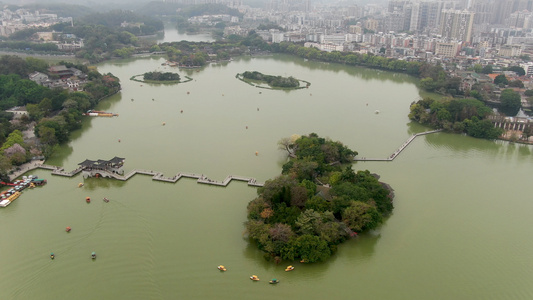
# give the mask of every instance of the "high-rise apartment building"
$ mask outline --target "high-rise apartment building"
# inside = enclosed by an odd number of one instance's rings
[[[422,31],[429,27],[430,28],[435,28],[439,24],[440,14],[441,10],[445,7],[446,2],[441,1],[421,0],[423,1],[413,1],[411,4],[411,11],[409,31]]]
[[[450,40],[456,40],[470,43],[471,39],[473,22],[474,22],[474,13],[464,10],[463,11],[450,9],[445,9],[447,10],[442,10],[440,20],[439,32],[441,36]]]

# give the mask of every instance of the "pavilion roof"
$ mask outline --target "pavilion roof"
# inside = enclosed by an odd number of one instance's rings
[[[78,164],[78,165],[85,166],[91,166],[95,164],[97,162],[95,161],[94,161],[86,159],[86,160]]]
[[[110,160],[108,161],[113,164],[117,164],[122,162],[126,159],[125,158],[121,158],[116,156]]]

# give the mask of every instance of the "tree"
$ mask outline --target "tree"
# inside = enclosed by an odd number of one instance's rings
[[[269,229],[269,233],[273,240],[278,240],[283,242],[286,243],[295,235],[292,229],[289,225],[281,223],[276,223]]]
[[[512,66],[507,68],[508,71],[512,71],[516,72],[519,76],[523,76],[525,75],[525,71],[522,67],[518,66]]]
[[[529,97],[533,96],[533,90],[528,89],[528,91],[527,89],[524,93],[524,95]]]
[[[487,65],[483,67],[482,72],[482,73],[487,74],[491,74],[493,73],[493,69],[492,65]]]
[[[420,87],[424,90],[429,91],[433,91],[436,89],[437,85],[433,79],[429,77],[426,77],[420,81]]]
[[[521,107],[521,99],[520,94],[511,89],[504,89],[500,95],[501,111],[510,116],[514,116],[517,114]]]
[[[503,84],[505,85],[509,84],[508,80],[505,75],[501,74],[497,76],[496,76],[493,83],[496,85]]]
[[[3,151],[10,147],[11,147],[16,144],[18,144],[20,146],[25,146],[25,144],[23,140],[23,136],[20,130],[14,130],[14,131],[10,133],[0,149],[0,151]]]
[[[295,240],[292,244],[298,257],[309,263],[321,261],[325,260],[331,256],[331,251],[326,241],[317,236],[307,234],[299,237]]]
[[[514,80],[510,82],[509,83],[509,87],[513,87],[524,88],[524,84],[521,80],[517,79],[518,80]]]
[[[4,153],[7,158],[10,159],[11,163],[15,165],[19,165],[23,164],[27,160],[26,156],[27,152],[22,146],[17,143],[14,144],[14,145],[4,150]]]
[[[375,207],[369,204],[358,201],[352,201],[351,205],[342,213],[342,221],[352,230],[356,232],[360,232],[366,230],[375,229],[382,221],[382,217]]]

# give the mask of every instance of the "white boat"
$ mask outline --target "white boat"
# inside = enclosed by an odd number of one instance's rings
[[[11,202],[11,201],[7,199],[3,199],[5,200],[0,201],[0,207],[4,207],[8,206]]]

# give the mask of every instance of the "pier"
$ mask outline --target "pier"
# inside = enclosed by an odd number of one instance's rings
[[[367,157],[359,158],[354,158],[354,161],[393,161],[409,144],[419,136],[435,133],[440,132],[443,130],[441,129],[437,129],[439,130],[435,130],[418,133],[413,135],[405,142],[392,154],[387,158],[365,158]]]

